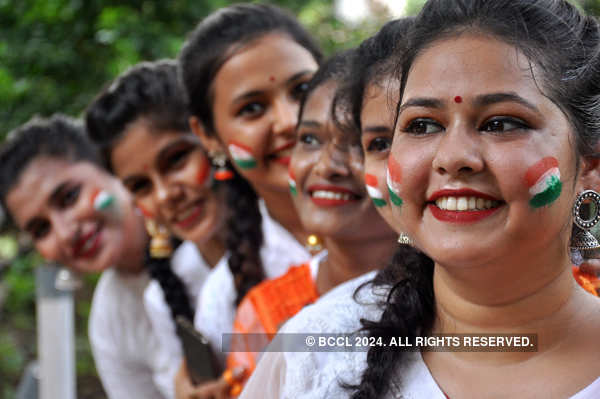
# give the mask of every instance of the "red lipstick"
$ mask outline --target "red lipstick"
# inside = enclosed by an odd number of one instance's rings
[[[308,188],[311,199],[316,206],[327,207],[342,206],[359,200],[360,196],[353,191],[343,187],[328,185],[313,185]],[[330,196],[321,196],[321,194],[317,194],[318,196],[314,196],[317,191],[323,191],[335,194],[334,195],[328,194]]]
[[[439,220],[444,222],[461,224],[472,223],[479,221],[488,217],[495,213],[500,208],[502,204],[488,209],[474,210],[462,210],[464,211],[440,209],[435,203],[431,203],[427,204],[428,208],[434,217]],[[474,197],[497,202],[500,200],[490,195],[471,189],[463,188],[465,189],[445,189],[434,192],[429,198],[427,202],[433,202],[442,197],[451,197],[455,198],[464,197]]]

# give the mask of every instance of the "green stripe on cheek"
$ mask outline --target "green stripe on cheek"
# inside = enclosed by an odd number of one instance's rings
[[[538,208],[549,205],[559,198],[562,190],[562,182],[555,176],[551,176],[549,183],[548,188],[542,192],[536,195],[530,200],[529,204],[534,208]]]
[[[403,200],[389,187],[388,186],[388,190],[392,204],[399,207],[402,206],[403,202]]]
[[[296,196],[297,194],[297,190],[295,186],[290,184],[289,187],[290,191],[293,196]]]
[[[373,202],[376,207],[382,207],[386,205],[387,204],[386,201],[380,198],[371,197],[371,198]]]
[[[242,160],[236,159],[234,158],[235,163],[242,169],[251,169],[256,167],[258,165],[257,164],[256,160],[252,159],[250,160]]]

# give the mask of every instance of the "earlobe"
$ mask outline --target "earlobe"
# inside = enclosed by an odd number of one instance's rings
[[[580,181],[584,189],[590,189],[596,191],[600,191],[600,158],[593,157],[588,157],[583,160]]]
[[[191,130],[199,139],[202,145],[208,153],[213,153],[219,151],[223,152],[224,150],[222,145],[218,138],[214,135],[208,134],[208,133],[203,124],[196,116],[190,116],[188,120],[189,125]]]

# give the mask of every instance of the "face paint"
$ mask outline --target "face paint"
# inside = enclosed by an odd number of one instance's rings
[[[110,208],[115,204],[115,197],[104,190],[96,189],[93,194],[91,198],[92,205],[96,211],[106,211]]]
[[[295,177],[291,169],[289,169],[289,174],[288,178],[289,188],[292,195],[295,196],[297,195],[297,189]]]
[[[454,100],[457,103],[461,103],[462,101],[462,97],[460,96],[456,96],[455,95]]]
[[[545,157],[529,168],[525,175],[525,183],[529,189],[531,197],[529,204],[534,208],[539,208],[550,204],[559,198],[562,188],[562,183],[560,180],[560,175],[557,158],[552,157]]]
[[[146,219],[150,219],[154,218],[154,215],[150,212],[140,205],[137,205],[137,207],[141,212]]]
[[[196,178],[197,183],[201,185],[204,185],[209,177],[210,167],[208,160],[205,158],[203,163],[198,172]]]
[[[229,151],[235,163],[242,169],[251,169],[257,167],[257,161],[253,156],[250,148],[241,144],[233,142],[230,142],[228,146]]]
[[[373,202],[376,207],[384,207],[387,203],[383,198],[383,194],[379,189],[377,177],[373,175],[369,174],[365,174],[365,178],[366,188],[369,195]]]
[[[386,173],[386,178],[391,202],[398,207],[402,205],[403,201],[399,195],[400,184],[401,180],[401,170],[400,166],[394,158],[393,156],[390,156],[388,160],[388,165]]]

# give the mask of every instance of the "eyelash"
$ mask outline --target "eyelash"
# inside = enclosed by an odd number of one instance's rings
[[[169,154],[165,161],[165,170],[177,169],[182,166],[184,162],[187,158],[191,151],[190,147],[182,149],[176,150]]]
[[[305,81],[298,84],[292,88],[292,97],[298,100],[300,100],[302,97],[306,92],[308,89],[308,85],[309,87],[308,81]]]
[[[256,102],[252,102],[245,105],[238,111],[237,116],[243,116],[254,117],[260,115],[263,111],[264,113],[265,106],[259,102],[254,101]]]
[[[381,137],[376,137],[374,138],[366,144],[366,147],[365,152],[383,152],[388,150],[391,146],[391,138],[387,137],[385,137],[379,136]],[[380,144],[385,146],[385,148],[381,148]],[[376,146],[380,148],[375,148]]]
[[[299,140],[303,145],[308,146],[316,146],[321,144],[320,140],[319,140],[315,134],[311,133],[302,133],[299,138]]]
[[[61,208],[65,208],[74,204],[78,200],[81,189],[81,185],[77,185],[72,187],[67,188],[58,199],[58,206]]]
[[[499,134],[504,133],[511,132],[515,130],[529,130],[531,127],[524,121],[518,118],[505,116],[497,116],[486,120],[482,124],[478,129],[480,131]],[[416,135],[424,135],[437,133],[445,130],[445,127],[434,120],[429,118],[415,118],[417,119],[411,120],[403,130],[404,132]],[[502,130],[492,130],[492,124],[502,124]],[[513,127],[506,129],[504,125],[513,125]],[[425,131],[421,131],[423,127],[425,127]],[[432,126],[433,130],[429,130]]]

